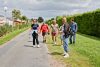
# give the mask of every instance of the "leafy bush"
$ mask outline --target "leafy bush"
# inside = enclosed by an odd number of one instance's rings
[[[2,26],[0,26],[0,37],[6,34],[15,30],[24,28],[29,26],[28,22],[27,24],[20,25],[12,27],[11,25],[6,24]]]
[[[75,19],[75,23],[76,21],[78,25],[78,32],[85,34],[91,35],[94,36],[100,37],[100,9],[98,9],[92,12],[89,12],[81,14],[71,16],[67,16],[67,21],[70,22],[70,19],[73,18]],[[62,20],[61,22],[62,17],[61,16],[57,16],[56,18],[57,22],[59,25],[60,27]],[[51,21],[51,19],[45,22],[49,23],[47,24],[51,24],[52,19]]]

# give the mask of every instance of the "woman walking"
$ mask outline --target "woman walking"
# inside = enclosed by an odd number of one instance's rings
[[[33,47],[37,47],[35,45],[36,42],[37,44],[38,49],[40,47],[39,44],[38,36],[39,28],[39,24],[38,26],[37,21],[38,20],[34,19],[32,24],[31,27],[32,31],[33,43]]]

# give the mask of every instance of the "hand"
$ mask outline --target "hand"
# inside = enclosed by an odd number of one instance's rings
[[[50,35],[49,31],[48,34],[49,35]]]

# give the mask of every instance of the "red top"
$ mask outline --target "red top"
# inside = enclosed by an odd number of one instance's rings
[[[40,31],[41,30],[43,32],[49,32],[49,28],[47,24],[42,24],[41,27]]]

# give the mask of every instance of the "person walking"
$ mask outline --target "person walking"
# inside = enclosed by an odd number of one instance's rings
[[[32,24],[31,27],[33,40],[33,47],[37,47],[35,45],[36,42],[37,44],[38,49],[40,47],[39,44],[38,36],[39,28],[39,24],[38,26],[37,21],[38,20],[34,19]]]
[[[77,23],[73,21],[75,20],[73,18],[71,19],[70,28],[70,44],[75,44],[76,40],[76,36],[77,28]]]
[[[68,40],[69,36],[70,27],[69,24],[68,25],[67,21],[66,17],[63,17],[62,20],[62,30],[60,31],[61,33],[61,37],[63,41],[64,54],[65,59],[66,58],[69,57],[68,50],[68,42],[69,38]]]
[[[43,43],[46,43],[46,37],[48,33],[49,35],[49,27],[44,21],[40,28],[40,32],[42,32],[43,39]]]
[[[59,28],[58,23],[57,25],[56,20],[53,20],[51,26],[51,32],[53,44],[57,45],[56,44],[58,43],[56,43],[56,39],[58,34]]]

